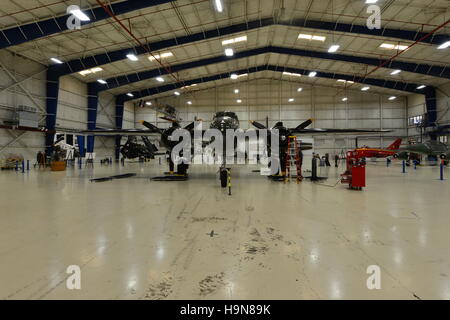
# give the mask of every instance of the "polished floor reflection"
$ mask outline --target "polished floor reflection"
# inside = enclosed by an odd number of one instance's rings
[[[194,167],[188,182],[152,182],[148,178],[164,171],[157,163],[106,167],[96,165],[95,169],[70,170],[62,173],[32,171],[28,173],[0,172],[0,299],[436,299],[450,299],[450,181],[438,181],[438,168],[425,167],[402,174],[398,163],[387,169],[382,163],[368,165],[368,188],[361,192],[348,190],[342,185],[334,186],[342,169],[330,168],[328,182],[316,184],[306,181],[298,185],[271,182],[253,172],[251,166],[233,170],[232,197],[220,187],[215,168]],[[77,264],[81,269],[81,290],[68,290],[66,268]],[[366,284],[370,264],[381,268],[381,290],[368,290]],[[99,183],[90,183],[88,178],[129,172],[139,173],[135,178]]]

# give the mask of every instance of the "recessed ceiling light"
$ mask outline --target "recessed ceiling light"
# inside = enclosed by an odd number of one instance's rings
[[[450,47],[450,41],[448,41],[440,45],[437,49],[445,49],[449,47]]]
[[[164,78],[160,77],[158,77],[155,79],[159,82],[164,82],[165,81]]]
[[[70,10],[69,12],[81,21],[90,21],[90,18],[83,12],[79,9],[72,9],[74,10]]]
[[[294,102],[294,100],[295,99],[291,98],[287,101],[292,102]]]
[[[342,98],[343,103],[344,102],[349,100],[347,99],[349,98],[346,97]]]
[[[421,85],[416,88],[419,90],[424,89],[426,86],[425,85]]]
[[[397,70],[399,69],[393,71],[392,70],[391,75],[396,75],[402,72],[400,71],[402,70]]]
[[[390,99],[391,101],[396,99],[398,97],[394,96],[389,97],[389,101]]]
[[[328,50],[329,53],[332,53],[337,52],[340,47],[340,45],[332,45]]]
[[[365,87],[364,87],[360,90],[363,91],[367,91],[371,88],[367,86]]]
[[[366,2],[364,3],[368,4],[372,4],[377,3],[378,0],[366,0]]]
[[[58,64],[63,64],[63,62],[62,61],[58,59],[53,57],[54,58],[49,59],[52,61]]]
[[[107,82],[106,81],[102,79],[98,79],[97,82],[99,82],[101,84],[107,84]]]
[[[127,93],[127,96],[132,97],[133,97],[135,96],[131,93]]]
[[[174,95],[179,96],[180,96],[180,92],[176,91],[175,90]]]
[[[235,55],[234,54],[234,52],[232,48],[226,48],[225,51],[225,55],[230,57],[231,56]]]
[[[311,72],[310,72],[308,76],[311,77],[311,78],[316,76],[317,74],[317,72],[313,71]]]
[[[302,89],[301,87],[297,89],[297,92],[302,92],[303,91],[303,87]]]
[[[151,106],[152,104],[152,103],[148,101],[149,102],[146,102],[147,107],[148,106]]]
[[[187,103],[188,105],[192,105],[192,101],[187,101]]]
[[[235,89],[234,92],[236,94],[240,93],[239,92],[239,89]]]
[[[133,54],[127,54],[127,58],[132,61],[137,61],[139,60],[137,56]]]
[[[242,103],[242,100],[241,99],[237,99],[236,103],[237,102],[238,103]]]

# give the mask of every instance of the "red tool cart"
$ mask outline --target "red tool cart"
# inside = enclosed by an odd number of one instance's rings
[[[364,158],[360,157],[356,151],[348,151],[346,161],[347,166],[347,170],[341,176],[341,183],[348,183],[350,189],[362,190],[363,187],[366,187],[366,174],[365,169],[366,163]]]

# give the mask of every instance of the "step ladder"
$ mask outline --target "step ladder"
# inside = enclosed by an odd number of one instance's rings
[[[286,167],[285,182],[289,182],[292,177],[291,172],[292,168],[294,167],[296,171],[296,182],[298,183],[303,180],[302,171],[302,159],[300,156],[300,141],[298,141],[296,136],[289,136],[288,140],[288,144],[286,152]]]

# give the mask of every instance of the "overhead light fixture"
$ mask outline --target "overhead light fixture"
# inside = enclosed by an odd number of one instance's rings
[[[221,0],[214,0],[215,5],[215,9],[220,13],[223,12],[223,5]]]
[[[326,37],[318,35],[306,34],[301,33],[300,35],[299,33],[298,39],[309,40],[322,41],[322,42],[326,40]]]
[[[366,2],[364,3],[369,4],[373,4],[378,2],[378,0],[366,0]]]
[[[192,101],[187,101],[187,103],[188,105],[192,105]]]
[[[389,74],[393,75],[396,75],[402,72],[401,71],[401,70],[398,69],[393,71]]]
[[[227,39],[222,41],[222,45],[224,46],[240,42],[247,41],[247,36],[245,35],[246,36],[235,37],[237,38]]]
[[[409,47],[405,45],[397,45],[388,43],[384,43],[380,45],[380,49],[381,48],[393,50],[400,50],[402,51],[407,49]]]
[[[79,9],[73,9],[69,11],[69,12],[81,21],[90,21],[90,18],[83,12]]]
[[[317,72],[313,71],[311,72],[310,72],[308,76],[311,77],[311,78],[316,76],[317,74]]]
[[[302,89],[301,87],[297,89],[297,92],[302,92],[303,91],[303,87]]]
[[[437,47],[437,49],[445,49],[449,47],[450,47],[450,41],[448,41],[444,43]]]
[[[236,94],[240,93],[239,92],[239,89],[235,89],[234,92]]]
[[[301,77],[301,75],[302,74],[296,73],[287,72],[286,71],[282,73],[283,75],[290,76]]]
[[[168,58],[173,56],[173,53],[171,52],[165,52],[163,53],[149,56],[148,58],[150,61],[154,61],[158,59],[159,60],[164,58]]]
[[[174,95],[179,96],[180,96],[180,92],[176,91],[175,90]]]
[[[329,53],[332,53],[337,52],[340,47],[340,45],[332,45],[328,50]]]
[[[290,102],[294,102],[295,100],[292,98],[291,97],[288,101]]]
[[[237,102],[238,103],[242,103],[242,100],[241,99],[237,99],[236,103]]]
[[[137,56],[133,54],[127,54],[127,56],[126,56],[129,60],[133,61],[137,61],[139,60]]]
[[[367,91],[371,88],[367,86],[365,87],[364,87],[360,90],[363,91]]]
[[[344,102],[348,101],[348,99],[349,98],[345,97],[343,98],[342,99],[343,103]]]
[[[160,77],[158,77],[155,79],[159,82],[164,82],[165,81],[164,78]]]
[[[225,51],[225,55],[230,57],[234,55],[234,52],[232,48],[226,48]]]
[[[51,59],[50,57],[50,60],[58,64],[62,64],[64,63],[60,60],[56,58],[52,57]]]
[[[95,68],[84,70],[79,72],[80,75],[85,76],[89,74],[93,74],[94,72],[94,74],[98,72],[99,72],[104,70],[100,67],[95,67]]]
[[[241,74],[239,75],[234,73],[230,75],[230,78],[234,80],[235,80],[241,77],[247,76],[249,74]]]
[[[102,79],[98,79],[97,82],[99,82],[101,84],[107,84],[107,82],[106,81]]]
[[[419,90],[424,89],[426,86],[425,85],[421,85],[416,88]]]
[[[354,81],[346,80],[342,79],[338,79],[337,82],[340,82],[345,84],[349,83],[347,84],[354,84]]]
[[[152,104],[152,102],[149,102],[149,101],[145,103],[147,106],[151,106]]]
[[[187,85],[180,88],[182,89],[186,89],[197,86],[197,84],[193,83],[195,84],[189,85]]]
[[[133,97],[135,96],[131,93],[127,93],[127,96],[132,97]]]
[[[396,99],[398,97],[394,96],[389,97],[389,101],[390,99],[391,101]]]

